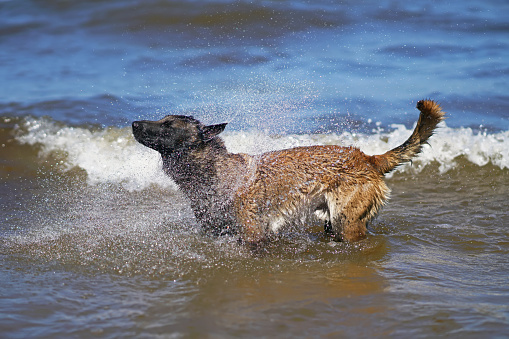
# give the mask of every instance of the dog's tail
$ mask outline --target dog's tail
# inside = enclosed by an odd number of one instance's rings
[[[417,108],[420,112],[419,118],[416,126],[411,136],[401,145],[381,155],[376,155],[372,157],[374,163],[382,174],[385,174],[391,171],[399,165],[410,160],[420,152],[423,144],[427,142],[428,138],[432,135],[438,123],[444,119],[444,113],[439,104],[431,100],[422,100],[417,103]]]

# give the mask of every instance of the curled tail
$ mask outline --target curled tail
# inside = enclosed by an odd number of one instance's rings
[[[432,135],[438,123],[444,119],[444,113],[441,108],[440,105],[431,100],[422,100],[417,103],[417,108],[420,112],[419,118],[416,126],[411,136],[401,145],[381,155],[377,155],[373,156],[373,162],[379,169],[382,174],[386,174],[402,163],[409,161],[420,152],[423,144],[427,142],[428,138]]]

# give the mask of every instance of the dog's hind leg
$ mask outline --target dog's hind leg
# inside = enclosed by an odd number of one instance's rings
[[[342,241],[353,242],[365,238],[367,229],[366,222],[360,219],[358,216],[341,213],[341,214],[334,216],[330,222],[325,224],[325,232],[332,237],[337,241]]]
[[[369,183],[365,185],[353,186],[346,188],[339,188],[334,191],[326,195],[330,216],[330,225],[332,236],[338,241],[347,241],[351,242],[359,240],[366,236],[367,228],[367,222],[371,219],[381,203],[381,200],[374,196],[375,191]]]

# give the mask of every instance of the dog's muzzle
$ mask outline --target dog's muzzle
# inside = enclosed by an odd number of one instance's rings
[[[137,141],[143,144],[145,144],[147,138],[147,134],[144,125],[144,123],[140,121],[134,121],[132,124],[132,131],[134,136]]]

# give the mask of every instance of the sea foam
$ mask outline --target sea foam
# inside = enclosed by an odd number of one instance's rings
[[[158,153],[137,143],[132,136],[131,129],[110,127],[97,130],[81,127],[60,126],[51,120],[41,118],[27,120],[16,138],[20,143],[40,146],[40,157],[44,157],[51,161],[54,153],[65,154],[63,168],[67,170],[78,167],[86,171],[89,184],[111,183],[118,184],[131,191],[144,189],[154,184],[168,189],[177,190],[176,185],[162,172],[162,162]],[[483,132],[475,132],[469,128],[450,128],[441,122],[436,133],[413,162],[399,167],[395,172],[419,172],[426,166],[433,162],[437,162],[442,173],[455,168],[459,157],[464,157],[474,165],[481,166],[491,163],[501,169],[509,168],[509,131],[493,133]],[[232,152],[239,153],[258,154],[269,151],[300,146],[319,145],[352,145],[358,147],[367,154],[380,154],[403,143],[413,131],[402,125],[392,125],[392,131],[377,130],[370,134],[359,134],[346,132],[339,134],[311,134],[272,136],[257,131],[241,132],[225,132],[223,136],[227,147]]]

